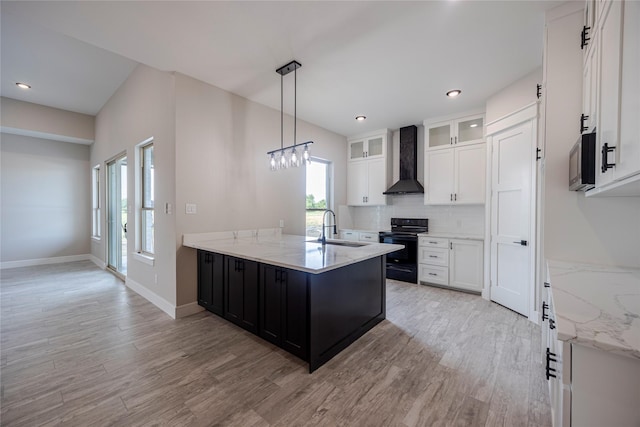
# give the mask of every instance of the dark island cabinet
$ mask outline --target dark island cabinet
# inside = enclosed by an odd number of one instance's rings
[[[220,316],[224,316],[224,256],[220,254],[198,250],[198,304],[210,311]]]
[[[260,291],[260,322],[259,335],[263,338],[306,361],[308,360],[308,344],[307,321],[308,312],[307,273],[283,268],[265,264],[261,264]]]
[[[255,334],[258,334],[258,284],[259,270],[257,262],[247,260],[230,256],[225,256],[225,271],[226,273],[224,291],[225,303],[226,301],[224,317],[239,326]]]

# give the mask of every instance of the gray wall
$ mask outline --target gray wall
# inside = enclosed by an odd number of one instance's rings
[[[88,254],[90,250],[90,236],[91,232],[90,213],[91,208],[89,168],[89,146],[2,133],[0,137],[1,157],[0,180],[1,185],[0,202],[1,244],[0,261],[5,262]]]

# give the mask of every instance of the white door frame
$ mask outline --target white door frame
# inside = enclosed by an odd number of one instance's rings
[[[533,153],[531,168],[530,215],[530,234],[531,238],[530,247],[530,267],[529,314],[529,320],[537,324],[539,319],[535,297],[538,291],[538,285],[537,248],[539,243],[536,238],[537,222],[538,218],[536,205],[537,199],[537,157],[538,109],[538,102],[533,102],[486,125],[487,145],[486,192],[485,215],[485,233],[484,250],[485,256],[484,267],[484,285],[482,293],[483,298],[490,300],[491,260],[491,226],[492,204],[492,173],[493,167],[492,163],[493,135],[497,133],[529,121],[532,121],[532,144],[531,149]]]

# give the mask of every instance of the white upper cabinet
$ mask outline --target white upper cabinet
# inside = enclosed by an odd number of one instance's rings
[[[349,155],[348,160],[353,161],[362,160],[368,158],[381,158],[386,157],[387,135],[385,134],[372,137],[350,140],[349,141]]]
[[[425,157],[425,204],[429,205],[444,204],[485,204],[486,149],[486,144],[474,144],[474,145],[455,147],[448,150],[439,150],[427,151]]]
[[[392,173],[390,160],[388,155],[391,138],[390,133],[385,129],[365,137],[352,138],[348,140],[347,187],[347,204],[351,206],[371,206],[387,204],[387,197],[382,193],[388,189]]]
[[[481,114],[458,119],[429,124],[425,124],[426,132],[426,143],[425,145],[427,150],[447,148],[458,145],[479,143],[484,141],[484,115]]]
[[[484,114],[478,114],[444,122],[429,123],[425,121],[425,192],[424,199],[426,205],[459,204],[485,204],[486,147],[484,133]]]

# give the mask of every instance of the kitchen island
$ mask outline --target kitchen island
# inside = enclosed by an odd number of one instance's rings
[[[403,247],[399,245],[329,241],[324,245],[305,236],[281,235],[277,229],[246,232],[212,233],[184,236],[182,245],[198,249],[198,302],[201,306],[295,355],[309,363],[309,371],[313,372],[385,318],[386,314],[385,295],[385,255]]]

